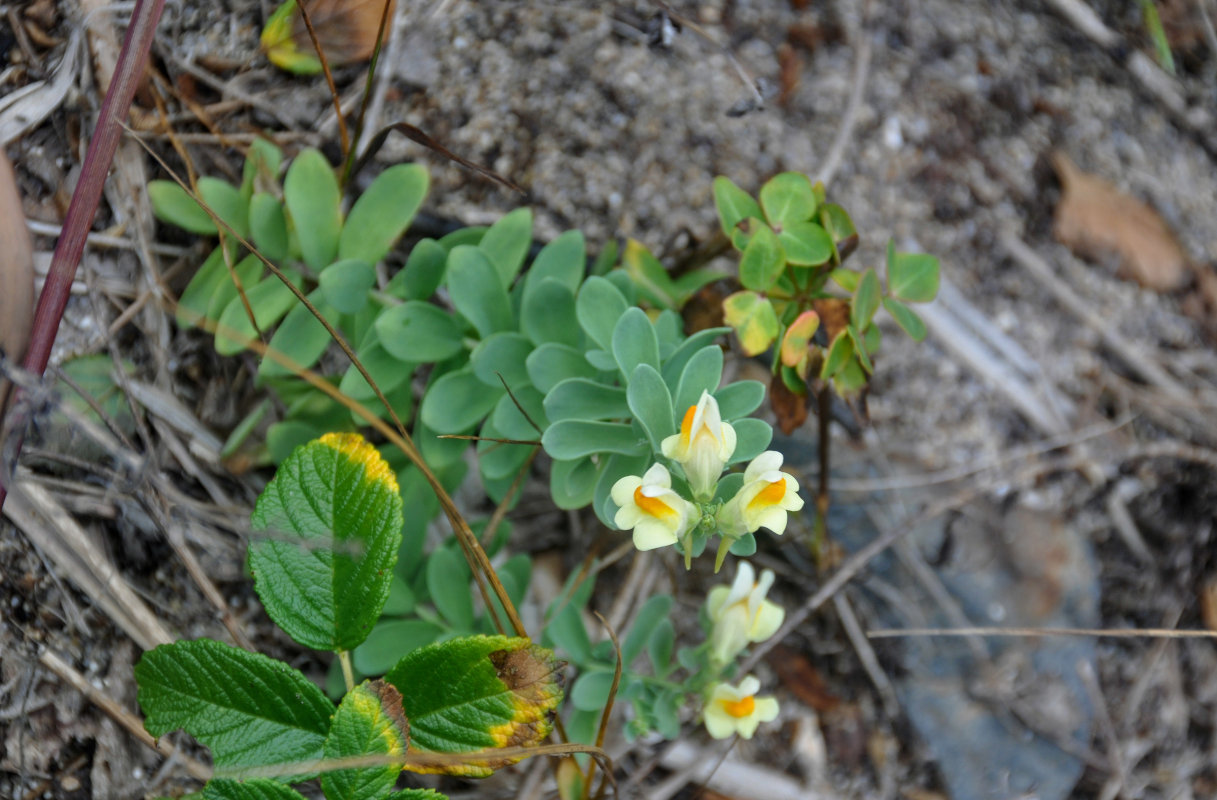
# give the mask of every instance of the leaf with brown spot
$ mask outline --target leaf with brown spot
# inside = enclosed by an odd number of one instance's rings
[[[813,308],[820,318],[822,328],[825,330],[827,341],[832,342],[840,331],[844,331],[849,324],[851,307],[849,301],[833,298],[821,298],[813,301]]]
[[[1144,203],[1122,192],[1108,181],[1082,171],[1058,150],[1051,156],[1062,185],[1062,196],[1055,213],[1054,230],[1056,238],[1080,256],[1095,260],[1113,256],[1118,259],[1122,274],[1155,291],[1168,292],[1182,288],[1188,280],[1190,270],[1187,258],[1173,233],[1159,215]]]
[[[307,0],[304,5],[326,58],[331,67],[369,60],[375,48],[382,15],[385,11],[385,3],[389,2],[387,30],[391,27],[394,0]],[[321,65],[302,15],[294,0],[288,0],[268,21],[262,35],[262,44],[268,56],[276,65],[299,74],[314,74],[321,71]]]

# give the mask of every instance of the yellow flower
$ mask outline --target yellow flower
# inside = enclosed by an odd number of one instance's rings
[[[754,697],[761,685],[755,677],[746,676],[737,687],[724,683],[716,684],[704,711],[704,721],[709,734],[716,739],[724,739],[736,733],[746,739],[751,739],[760,723],[775,720],[780,709],[777,700],[772,697]]]
[[[689,407],[682,421],[680,433],[665,438],[661,444],[663,455],[680,463],[684,470],[695,499],[704,501],[712,497],[719,478],[736,447],[736,433],[731,425],[722,421],[716,400],[704,390],[697,405]]]
[[[697,519],[697,508],[672,490],[670,475],[662,464],[654,464],[643,477],[627,476],[617,481],[611,489],[611,498],[619,509],[614,518],[615,525],[622,530],[633,529],[633,542],[640,551],[675,544]]]
[[[731,586],[720,585],[713,588],[707,597],[707,611],[713,626],[710,637],[712,657],[720,664],[729,663],[749,642],[758,643],[772,637],[784,621],[784,609],[765,598],[774,581],[774,573],[770,570],[763,570],[759,581],[755,581],[755,572],[748,562],[740,560],[736,578]]]
[[[788,512],[800,510],[804,502],[798,494],[798,483],[792,476],[780,470],[783,458],[777,451],[765,451],[755,458],[746,469],[744,476],[744,484],[734,498],[727,502],[718,514],[719,527],[725,537],[736,538],[764,527],[780,536],[786,528]]]

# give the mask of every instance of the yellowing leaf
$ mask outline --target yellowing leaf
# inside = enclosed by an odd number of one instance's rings
[[[381,18],[386,2],[390,5],[388,16],[391,24],[394,0],[306,0],[305,6],[322,49],[331,67],[358,62],[370,58],[375,46]],[[271,62],[285,70],[297,74],[315,74],[321,72],[321,64],[295,0],[287,0],[269,17],[261,36],[262,46]]]
[[[735,329],[745,353],[750,356],[762,353],[770,346],[777,335],[779,328],[777,318],[772,305],[769,300],[758,293],[749,291],[740,291],[723,300],[724,318],[728,325]]]

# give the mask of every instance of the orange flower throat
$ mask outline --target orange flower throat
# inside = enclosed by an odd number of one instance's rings
[[[658,498],[650,497],[643,494],[641,485],[634,492],[633,497],[635,504],[645,513],[653,517],[664,519],[671,519],[679,515],[677,511]]]
[[[737,718],[744,718],[752,714],[755,709],[755,700],[753,696],[749,695],[737,701],[725,700],[720,701],[723,708],[730,716]]]
[[[770,483],[755,496],[748,504],[749,511],[755,509],[778,504],[783,499],[786,492],[786,480],[783,478]]]

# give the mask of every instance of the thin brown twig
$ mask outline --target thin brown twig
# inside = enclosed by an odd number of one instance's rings
[[[349,180],[359,142],[362,136],[366,114],[372,97],[375,74],[384,41],[388,18],[390,9],[393,5],[393,0],[383,0],[383,6],[378,28],[377,36],[369,64],[365,88],[356,120],[354,135],[351,148],[345,153],[343,169],[340,182],[340,186],[346,186]]]
[[[333,100],[339,133],[342,153],[345,160],[350,150],[350,143],[347,129],[341,106],[341,98],[332,75],[328,61],[315,30],[304,0],[297,0],[296,6],[305,25],[311,41],[315,49]]]

